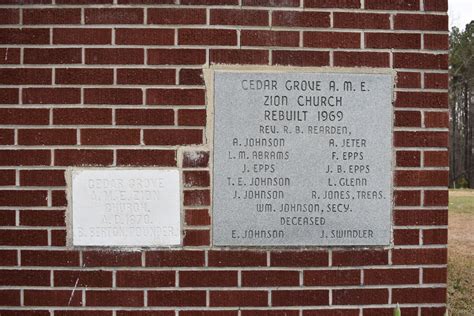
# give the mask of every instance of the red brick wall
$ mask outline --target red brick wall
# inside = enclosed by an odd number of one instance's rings
[[[443,315],[446,301],[447,171],[448,118],[447,105],[448,32],[447,0],[180,0],[106,0],[0,0],[0,287],[0,315],[6,315],[194,315],[392,315],[393,306],[400,302],[404,315]],[[222,250],[210,246],[210,196],[209,153],[206,149],[206,103],[202,69],[218,63],[235,64],[394,68],[398,78],[394,107],[396,163],[394,178],[394,245],[388,248],[244,249]],[[65,245],[65,169],[70,166],[140,166],[179,167],[183,173],[185,223],[182,249],[129,252],[73,249]],[[177,150],[181,145],[204,145],[201,149]]]

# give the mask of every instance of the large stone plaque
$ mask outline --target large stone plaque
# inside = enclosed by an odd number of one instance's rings
[[[72,171],[72,188],[70,196],[72,204],[72,245],[77,246],[115,246],[142,247],[179,245],[181,241],[180,216],[180,183],[178,170],[145,170],[141,169],[125,170],[84,169]]]
[[[250,72],[215,70],[214,75],[213,220],[213,244],[219,246],[274,246],[389,245],[391,236],[392,182],[392,75],[387,73],[273,72]]]

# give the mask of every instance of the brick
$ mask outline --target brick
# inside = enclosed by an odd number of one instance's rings
[[[446,307],[425,307],[421,308],[421,316],[442,316],[446,315]]]
[[[179,84],[184,85],[204,85],[204,81],[202,71],[201,69],[180,69],[179,72]]]
[[[449,178],[448,171],[440,170],[398,170],[396,172],[394,181],[396,186],[448,186]]]
[[[170,109],[116,109],[115,117],[117,125],[154,125],[152,126],[161,125],[174,125],[174,111]]]
[[[304,12],[296,11],[273,11],[272,14],[272,26],[298,27],[330,27],[330,14],[326,12]]]
[[[20,185],[23,186],[65,186],[66,184],[65,178],[65,174],[64,170],[20,170]]]
[[[86,301],[88,306],[111,306],[134,307],[139,307],[144,306],[144,293],[141,291],[110,290],[104,291],[106,290],[98,291],[90,290],[86,292]]]
[[[187,109],[185,110],[178,110],[178,125],[185,126],[206,126],[206,110],[198,110]]]
[[[58,166],[105,166],[113,164],[113,150],[85,150],[87,149],[74,150],[55,150],[55,165]]]
[[[29,306],[82,306],[82,291],[66,290],[24,290],[24,305]]]
[[[81,63],[82,59],[82,53],[80,48],[24,48],[23,64],[77,64]]]
[[[181,45],[209,45],[207,46],[225,45],[229,46],[233,45],[237,45],[237,34],[235,30],[225,29],[178,29],[178,44]]]
[[[331,286],[354,285],[361,285],[361,274],[360,270],[311,270],[307,271],[304,271],[304,286]]]
[[[419,284],[419,269],[365,269],[364,272],[364,284],[371,285],[383,285],[406,284]]]
[[[282,310],[274,310],[276,309],[268,310],[253,310],[249,309],[251,310],[242,310],[241,313],[242,316],[299,316],[299,312],[296,310],[290,310],[286,309]]]
[[[5,286],[50,286],[50,276],[51,272],[47,270],[0,270],[0,285]]]
[[[275,7],[298,7],[300,4],[300,0],[243,0],[242,4],[245,6],[256,6]]]
[[[20,225],[25,226],[46,226],[65,227],[65,212],[61,210],[20,210]]]
[[[299,286],[299,271],[280,271],[272,270],[270,271],[242,271],[242,286],[255,287],[263,287],[270,286],[268,287],[279,286]]]
[[[89,310],[91,309],[85,310],[75,310],[70,309],[66,310],[56,310],[54,311],[55,315],[56,316],[112,316],[113,311],[95,310]]]
[[[407,303],[446,303],[447,295],[446,288],[406,288],[402,289],[392,289],[392,302]]]
[[[4,56],[0,60],[0,64],[20,64],[21,62],[20,49],[16,48],[0,48],[0,56]]]
[[[425,127],[430,128],[449,128],[449,113],[447,112],[425,112],[425,120],[424,118]]]
[[[427,230],[423,230],[423,244],[426,245],[434,245],[438,244],[440,245],[444,245],[448,243],[448,230],[446,229],[425,229]]]
[[[446,34],[424,34],[424,47],[425,49],[434,50],[448,50],[449,48],[449,36]]]
[[[5,206],[47,206],[47,191],[19,190],[2,190],[0,193],[0,205]]]
[[[15,9],[4,8],[0,9],[0,24],[4,25],[11,24],[18,24],[19,22],[19,16],[20,10],[16,9]]]
[[[423,268],[423,283],[431,284],[438,283],[444,283],[444,285],[447,281],[447,275],[448,273],[447,268]]]
[[[14,266],[18,265],[18,261],[17,258],[18,258],[16,250],[0,250],[0,263],[2,267],[10,266]],[[0,215],[4,215],[3,211],[0,211]],[[3,218],[0,220],[0,221],[4,219]],[[0,224],[0,225],[4,225],[2,224]]]
[[[303,43],[305,47],[328,48],[360,48],[360,33],[350,32],[352,33],[342,32],[304,32],[303,39]]]
[[[7,44],[11,45],[13,44],[24,45],[45,44],[49,44],[50,38],[49,29],[33,28],[23,28],[19,29],[11,28],[2,28],[0,31],[0,44]]]
[[[138,89],[118,88],[84,88],[84,104],[110,104],[117,105],[115,104],[126,105],[135,105],[143,103],[142,98],[142,90],[137,88]]]
[[[210,306],[212,307],[219,306],[217,307],[244,306],[268,306],[268,292],[264,291],[244,291],[228,290],[226,291],[210,291]]]
[[[419,206],[420,204],[421,195],[420,191],[414,190],[395,190],[394,193],[395,206]]]
[[[172,250],[170,251],[152,251],[146,253],[146,266],[151,267],[200,267],[204,266],[204,251],[191,251],[187,250],[179,251]]]
[[[4,186],[15,185],[16,181],[16,171],[14,170],[0,170],[0,186]],[[0,217],[1,219],[1,215]]]
[[[206,9],[186,9],[178,8],[180,9],[170,8],[149,8],[147,14],[147,24],[156,24],[189,25],[193,24],[196,25],[202,24],[206,24]]]
[[[313,51],[292,51],[276,50],[272,52],[272,65],[300,66],[329,66],[329,52]]]
[[[79,88],[23,88],[23,104],[77,104],[81,102],[81,92]]]
[[[242,30],[240,36],[241,46],[268,46],[291,47],[299,47],[299,33],[291,31],[275,31],[253,30]]]
[[[206,63],[206,51],[202,49],[148,49],[148,64],[173,65],[200,65]]]
[[[202,130],[195,130],[187,129],[183,130],[167,129],[156,129],[152,130],[144,130],[144,143],[148,145],[175,145],[198,144],[202,143]]]
[[[447,167],[449,164],[449,153],[446,151],[425,151],[424,154],[424,166],[429,167]]]
[[[355,305],[362,304],[366,305],[377,304],[385,304],[389,303],[389,296],[388,289],[343,289],[339,290],[333,290],[333,304],[338,305]]]
[[[18,290],[0,290],[0,297],[1,295],[2,299],[0,302],[0,306],[20,306],[20,300],[21,292]],[[3,312],[2,315],[4,315]]]
[[[357,13],[341,12],[334,12],[334,27],[337,28],[367,29],[390,29],[390,15],[388,14]]]
[[[117,150],[117,165],[126,166],[176,166],[176,154],[174,150]]]
[[[424,80],[425,88],[432,89],[448,89],[449,85],[449,77],[447,73],[425,73],[424,78]]]
[[[48,310],[35,310],[37,311],[31,310],[24,310],[26,309],[14,310],[10,309],[8,310],[0,310],[2,314],[2,316],[50,316],[50,314]]]
[[[397,75],[397,87],[402,88],[421,88],[421,74],[417,72],[398,72]],[[425,79],[425,86],[426,84],[426,77]],[[366,36],[368,35],[367,33]]]
[[[328,309],[326,310],[304,310],[303,312],[303,316],[331,316],[335,315],[340,316],[358,316],[359,314],[359,310],[357,309]]]
[[[184,192],[184,197],[183,202],[185,206],[209,206],[210,204],[210,194],[209,190],[188,190]]]
[[[270,253],[270,260],[271,266],[286,267],[309,267],[324,266],[328,266],[328,252],[324,251],[298,251],[294,252],[288,251],[275,251]]]
[[[144,50],[140,48],[88,48],[85,52],[86,64],[144,64]]]
[[[266,266],[267,264],[266,253],[259,251],[225,251],[213,250],[208,252],[208,265],[215,267],[249,267]]]
[[[117,69],[117,84],[130,84],[134,85],[138,84],[143,85],[175,85],[175,80],[176,74],[174,69],[130,69],[127,68],[123,69]]]
[[[334,65],[344,67],[389,67],[390,62],[388,53],[374,52],[347,52],[336,51],[334,54]]]
[[[206,230],[187,230],[184,232],[183,243],[184,246],[209,246],[210,244],[210,232],[207,228]]]
[[[180,3],[184,5],[239,5],[238,0],[182,0]]]
[[[210,50],[210,60],[211,64],[264,64],[262,65],[268,64],[269,58],[269,51],[259,50],[233,49],[220,49],[218,50]]]
[[[395,115],[394,124],[397,127],[421,127],[421,112],[419,111],[395,111]]]
[[[370,10],[411,10],[416,11],[420,9],[420,5],[419,0],[386,0],[382,1],[374,0],[366,0],[366,8]]]
[[[448,214],[447,210],[396,210],[394,213],[394,221],[395,225],[406,226],[415,226],[448,225]]]
[[[79,252],[75,251],[40,251],[23,250],[21,253],[21,266],[52,266],[56,267],[71,266],[79,266]]]
[[[272,306],[320,306],[329,304],[329,291],[325,290],[276,290],[271,292]]]
[[[68,203],[67,200],[66,191],[62,190],[61,191],[57,190],[51,192],[52,198],[52,206],[61,206],[66,207]]]
[[[393,264],[413,265],[428,264],[446,264],[447,260],[447,249],[443,248],[438,249],[436,248],[423,249],[423,248],[415,249],[394,249],[392,252],[392,260]]]
[[[71,45],[73,44],[88,45],[92,45],[111,44],[112,34],[110,29],[96,28],[98,29],[90,28],[54,28],[53,31],[53,44],[67,44]]]
[[[237,271],[179,271],[179,286],[182,287],[237,287]]]
[[[0,129],[0,145],[13,145],[14,143],[14,130],[12,129]]]
[[[421,155],[419,151],[397,151],[396,154],[396,165],[399,167],[417,167],[421,166],[420,161],[420,159]]]
[[[393,232],[394,245],[419,245],[419,231],[414,229],[396,229]]]
[[[72,129],[20,129],[18,132],[18,144],[21,145],[74,145],[77,143],[76,136],[76,130]]]
[[[183,153],[183,157],[182,166],[185,168],[192,168],[207,167],[209,163],[209,153],[204,151],[187,151]]]
[[[394,30],[423,30],[427,31],[431,30],[436,31],[448,31],[448,15],[439,15],[417,14],[396,14],[394,17]]]
[[[210,9],[210,25],[228,25],[251,26],[269,26],[269,15],[268,11],[264,10],[253,10],[231,9]]]
[[[205,105],[205,89],[148,89],[147,92],[146,103],[149,105]]]
[[[148,291],[148,306],[184,306],[188,307],[195,306],[206,306],[206,291]]]
[[[81,129],[81,144],[84,145],[136,145],[140,144],[140,130],[136,129]]]
[[[433,190],[431,191],[424,191],[424,206],[447,206],[448,204],[448,191],[446,190]]]
[[[83,251],[83,266],[88,267],[100,267],[104,266],[111,267],[132,267],[141,266],[141,254],[138,252],[129,252],[111,251],[107,252],[95,251]]]
[[[51,230],[51,246],[66,246],[66,230]]]
[[[399,68],[425,69],[447,69],[448,65],[448,55],[444,54],[432,54],[410,53],[394,53],[394,67]]]
[[[448,0],[424,0],[424,10],[427,11],[437,11],[444,12],[448,11]]]
[[[117,311],[116,315],[119,316],[175,316],[175,312],[173,311],[167,311],[163,310],[157,311],[150,311],[142,310],[140,311]],[[182,312],[181,313],[183,316]]]
[[[169,287],[175,285],[175,271],[116,271],[116,281],[117,287],[140,287],[138,288],[147,287]]]
[[[55,3],[58,4],[65,4],[70,5],[77,4],[75,5],[84,4],[112,4],[113,2],[113,0],[56,0]]]
[[[3,88],[1,89],[0,90],[0,104],[18,104],[19,100],[19,90],[15,88]],[[4,109],[0,109],[0,111],[5,111]],[[2,116],[3,115],[0,115],[0,120]]]
[[[210,219],[209,213],[207,209],[190,209],[185,211],[185,224],[191,226],[203,226],[210,225],[211,222]]]
[[[366,46],[367,48],[404,49],[421,49],[421,37],[419,34],[403,33],[366,33],[365,36]]]
[[[353,250],[355,251],[348,250],[346,251],[342,250],[340,251],[334,251],[332,255],[332,262],[333,266],[350,266],[373,265],[384,265],[388,263],[388,252],[383,250]]]
[[[188,188],[189,187],[206,187],[210,186],[210,176],[208,171],[184,171],[183,174],[183,181],[184,187]]]
[[[59,84],[92,85],[98,84],[100,85],[113,84],[113,69],[101,69],[79,68],[60,68],[55,70],[55,83]]]
[[[66,9],[62,8],[60,9],[23,9],[23,24],[31,24],[35,25],[42,24],[81,24],[81,9]]]
[[[174,35],[175,31],[171,29],[130,29],[116,29],[116,44],[119,45],[173,45],[175,36]]]
[[[426,108],[448,108],[448,93],[424,92],[397,92],[397,98],[395,102],[395,107],[403,107]]]
[[[363,311],[363,316],[392,316],[394,312],[393,313],[394,308],[364,308]],[[403,307],[400,309],[404,316],[418,316],[418,308],[403,308]]]
[[[52,80],[52,73],[51,69],[35,68],[4,68],[0,70],[0,84],[7,85],[28,85],[47,84],[51,84]],[[7,99],[13,99],[10,95]]]
[[[112,124],[112,109],[84,108],[54,108],[53,111],[53,123],[56,125],[108,125]]]
[[[173,0],[118,0],[118,4],[173,4],[176,2]]]
[[[67,287],[74,287],[74,286],[91,288],[92,287],[112,287],[112,271],[95,271],[73,270],[59,270],[54,272],[54,286]]]
[[[396,147],[447,147],[448,143],[448,133],[444,132],[407,132],[398,131],[394,133],[394,143]]]
[[[50,165],[51,161],[51,155],[49,150],[0,150],[0,166],[6,166],[10,165],[15,166],[31,166]]]
[[[360,0],[304,0],[304,7],[311,8],[349,8],[354,9],[359,8],[361,7],[360,2]]]
[[[144,20],[144,13],[142,8],[86,8],[84,11],[85,24],[142,24]]]

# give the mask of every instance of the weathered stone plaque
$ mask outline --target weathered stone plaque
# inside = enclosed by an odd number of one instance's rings
[[[74,246],[121,246],[134,247],[167,246],[180,244],[180,183],[178,170],[145,170],[141,169],[125,170],[84,169],[72,171],[72,188],[70,196],[72,200],[72,242]]]
[[[263,72],[247,72],[216,70],[214,76],[213,218],[213,244],[219,246],[242,245],[254,246],[275,245],[317,246],[344,245],[388,245],[391,237],[392,177],[392,75],[369,73]]]

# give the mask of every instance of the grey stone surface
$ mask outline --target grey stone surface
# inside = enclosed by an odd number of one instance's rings
[[[393,80],[391,74],[285,72],[245,72],[217,70],[214,76],[213,217],[213,244],[217,246],[279,246],[389,245],[391,236],[392,182],[392,96]]]
[[[179,170],[115,169],[79,169],[72,171],[72,186],[70,195],[71,217],[72,222],[69,228],[69,233],[72,233],[72,246],[113,246],[142,247],[179,245],[181,241],[180,191]]]

